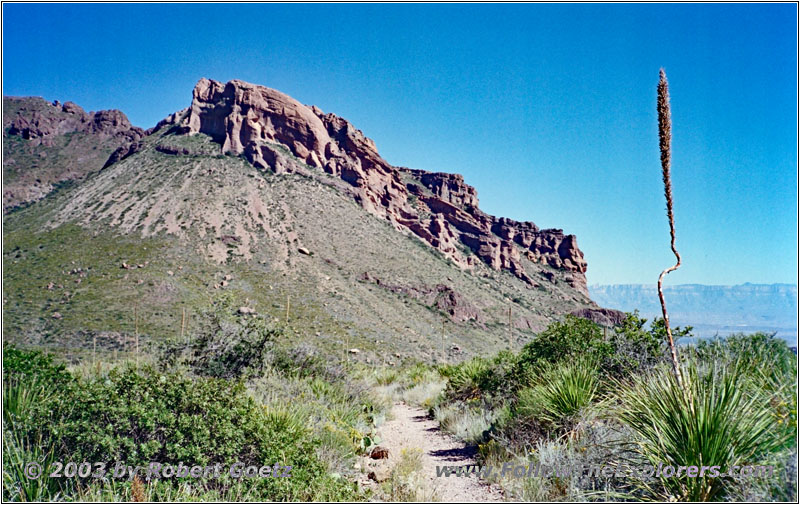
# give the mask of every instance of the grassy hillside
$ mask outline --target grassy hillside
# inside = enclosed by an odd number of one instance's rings
[[[103,352],[128,351],[138,332],[141,350],[151,341],[194,331],[195,315],[219,292],[231,292],[238,304],[285,323],[288,303],[288,326],[295,336],[340,353],[346,347],[366,351],[358,358],[393,362],[411,356],[442,356],[442,331],[449,359],[523,344],[550,321],[590,302],[562,281],[563,273],[540,264],[530,268],[554,273],[554,283],[542,278],[542,287],[533,289],[509,274],[492,271],[479,262],[474,272],[463,271],[418,239],[399,232],[384,221],[369,214],[333,186],[342,182],[319,171],[280,175],[260,171],[242,159],[218,154],[218,146],[204,135],[186,136],[159,133],[147,138],[145,149],[72,187],[65,188],[29,208],[12,213],[4,218],[4,328],[7,341],[45,345],[72,353],[85,352],[94,340]],[[512,331],[508,326],[508,307],[512,308]],[[473,318],[457,317],[463,312]]]
[[[39,139],[27,140],[18,135],[8,135],[11,123],[19,113],[28,118],[36,114],[55,122],[72,116],[43,99],[34,97],[18,98],[3,97],[3,158],[4,212],[18,205],[23,205],[41,198],[61,185],[76,181],[100,170],[114,150],[127,141],[127,138],[76,131],[48,136],[45,143]]]

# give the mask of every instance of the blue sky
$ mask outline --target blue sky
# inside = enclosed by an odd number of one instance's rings
[[[119,108],[138,126],[149,127],[171,112],[190,105],[192,88],[199,78],[240,79],[276,88],[302,101],[347,118],[374,140],[383,156],[392,164],[462,174],[477,190],[484,211],[574,233],[589,262],[589,283],[654,283],[661,270],[672,262],[661,183],[655,112],[655,90],[659,67],[665,67],[670,81],[673,119],[673,178],[678,246],[685,265],[667,278],[669,283],[735,284],[745,282],[797,282],[797,17],[795,4],[696,4],[360,5],[354,4],[52,5],[3,4],[3,93],[74,101],[88,110]]]

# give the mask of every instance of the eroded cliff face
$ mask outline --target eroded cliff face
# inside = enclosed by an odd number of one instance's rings
[[[187,113],[173,115],[158,126],[174,125],[186,132],[207,134],[221,144],[223,151],[245,156],[255,166],[280,173],[303,170],[310,167],[321,170],[345,182],[344,189],[366,210],[391,222],[397,229],[410,231],[463,268],[473,268],[478,258],[492,269],[509,271],[532,286],[547,278],[547,270],[536,267],[542,265],[570,272],[566,282],[586,295],[585,271],[587,266],[574,235],[566,235],[558,229],[539,229],[535,224],[491,216],[478,209],[477,191],[456,174],[437,173],[392,166],[380,156],[374,143],[345,119],[303,104],[276,90],[235,80],[226,84],[202,78],[194,88],[192,104]],[[292,157],[301,160],[306,166],[293,162]]]
[[[124,113],[117,110],[107,110],[88,113],[74,103],[49,102],[37,97],[3,97],[3,149],[4,157],[3,212],[40,200],[52,192],[59,183],[80,180],[92,173],[100,170],[112,151],[118,148],[127,149],[146,135],[142,129],[131,125]]]
[[[132,126],[125,114],[118,110],[106,110],[87,113],[79,106],[71,102],[62,103],[54,102],[48,107],[40,107],[26,114],[24,109],[20,111],[12,118],[8,127],[8,135],[16,135],[43,145],[52,145],[54,137],[71,133],[84,133],[93,134],[103,137],[117,137],[129,142],[135,141],[143,137],[144,131],[140,128]]]

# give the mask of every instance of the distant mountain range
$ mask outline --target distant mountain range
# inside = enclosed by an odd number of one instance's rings
[[[746,283],[741,285],[727,286],[690,284],[665,287],[665,296],[672,323],[681,326],[692,325],[696,337],[712,337],[716,334],[723,335],[739,332],[749,333],[757,331],[774,332],[795,347],[797,340],[797,284],[756,284]],[[650,319],[661,314],[656,285],[627,284],[623,285],[589,285],[590,297],[601,306],[627,311],[639,310],[641,315]]]

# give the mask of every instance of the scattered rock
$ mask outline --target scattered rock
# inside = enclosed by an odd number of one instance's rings
[[[311,253],[307,248],[303,247],[299,247],[298,250],[299,253],[310,256],[311,254]]]
[[[58,312],[54,312],[52,315],[52,318],[58,320],[62,319],[62,314]]]
[[[167,273],[169,276],[173,276],[174,274],[175,273],[171,270],[168,270]]]
[[[245,306],[238,308],[238,313],[244,315],[250,314],[254,314],[257,312],[253,309]]]
[[[381,446],[376,446],[371,449],[369,456],[370,458],[376,460],[381,459],[385,459],[389,457],[389,449]]]
[[[388,465],[389,464],[384,464],[375,468],[368,473],[368,478],[374,481],[379,483],[384,482],[390,478],[391,474],[391,470]]]
[[[360,350],[356,348],[351,348],[353,349],[349,349],[349,353],[352,354],[356,355],[360,353],[361,352]]]

